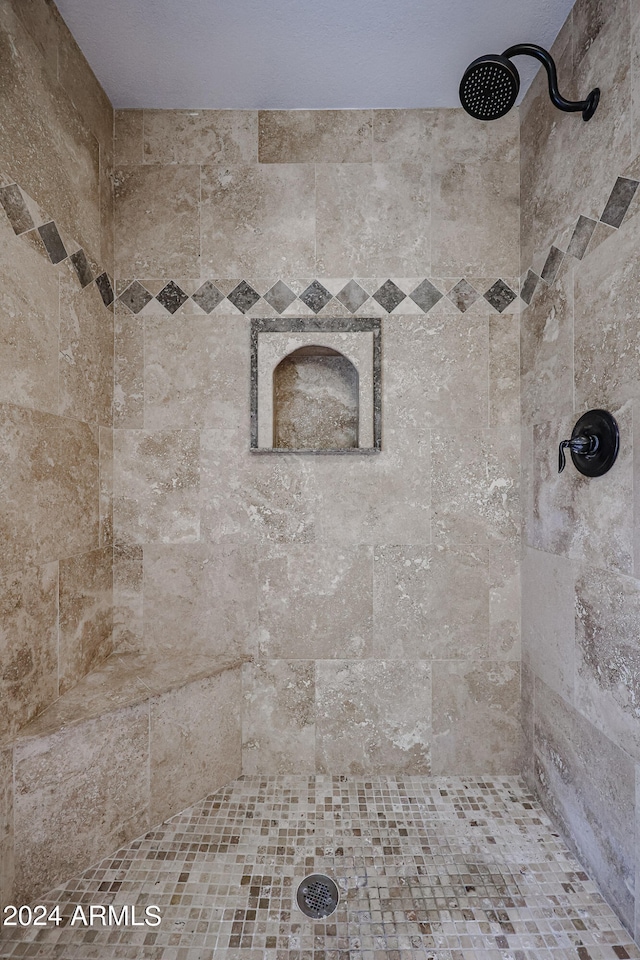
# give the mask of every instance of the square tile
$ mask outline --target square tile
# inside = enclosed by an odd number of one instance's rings
[[[187,294],[172,280],[155,296],[158,301],[170,314],[174,314],[188,299]]]
[[[373,294],[373,298],[390,314],[406,297],[406,294],[391,280],[389,279]]]
[[[205,281],[192,296],[192,299],[208,314],[212,312],[225,298],[223,293],[218,289],[212,281]]]

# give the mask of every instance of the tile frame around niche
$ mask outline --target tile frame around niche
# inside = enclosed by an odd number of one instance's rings
[[[265,455],[332,455],[351,456],[374,455],[381,452],[382,382],[382,345],[381,340],[382,326],[380,318],[328,318],[298,317],[294,318],[255,318],[251,320],[250,410],[250,453]],[[297,449],[258,447],[259,425],[258,376],[259,338],[261,333],[371,333],[373,345],[372,367],[373,375],[373,447],[320,449]]]

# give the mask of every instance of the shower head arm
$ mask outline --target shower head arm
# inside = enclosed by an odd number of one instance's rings
[[[557,72],[554,60],[547,50],[535,44],[521,43],[510,47],[501,55],[509,59],[515,56],[526,55],[533,57],[543,64],[547,73],[550,98],[555,106],[562,111],[569,112],[581,111],[584,121],[589,120],[593,115],[598,104],[600,93],[599,88],[593,89],[586,99],[582,101],[569,101],[560,94],[558,87]]]

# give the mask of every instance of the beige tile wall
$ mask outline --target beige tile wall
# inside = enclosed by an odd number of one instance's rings
[[[522,573],[523,687],[528,774],[544,803],[631,932],[640,933],[636,873],[640,866],[636,834],[636,778],[640,765],[640,649],[638,617],[638,429],[640,419],[638,253],[640,222],[636,197],[619,230],[599,223],[582,261],[567,253],[553,284],[539,283],[530,307],[523,310],[521,339],[523,496],[525,541]],[[584,97],[595,84],[601,88],[601,104],[589,124],[552,108],[541,76],[534,82],[521,107],[522,268],[540,272],[552,243],[565,252],[579,215],[599,219],[618,176],[640,177],[638,73],[639,8],[630,0],[608,4],[579,0],[554,46],[562,88],[572,97]],[[588,481],[569,464],[562,476],[557,474],[558,441],[568,437],[579,414],[596,406],[613,411],[621,430],[621,451],[616,465],[605,477]]]
[[[112,650],[112,458],[113,318],[93,283],[82,289],[69,261],[53,266],[36,231],[18,237],[0,209],[0,447],[3,466],[0,484],[0,781],[0,903],[11,900],[13,869],[13,768],[10,745],[13,735]],[[113,271],[113,109],[53,5],[45,0],[0,3],[0,184],[19,183],[40,223],[55,219],[70,254],[82,246],[92,269]],[[41,811],[34,811],[31,830]]]
[[[515,773],[520,763],[519,510],[519,344],[517,303],[500,316],[482,297],[464,313],[445,297],[427,314],[396,313],[383,320],[383,451],[376,458],[253,456],[249,453],[249,319],[217,310],[207,317],[188,303],[171,317],[154,299],[137,316],[116,305],[114,446],[115,614],[119,641],[135,649],[252,655],[243,672],[243,768],[246,773],[468,772]],[[376,277],[372,291],[389,277],[440,277],[442,290],[461,280],[518,276],[519,170],[518,122],[515,114],[488,128],[456,110],[341,112],[125,111],[116,113],[116,278],[120,291],[136,277],[154,294],[172,277],[191,293],[202,279],[228,277],[225,294],[243,277],[264,292],[280,278],[318,279],[337,292],[350,277]]]

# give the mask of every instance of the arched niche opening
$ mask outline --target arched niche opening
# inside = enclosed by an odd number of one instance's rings
[[[273,448],[299,450],[349,449],[358,447],[359,402],[358,395],[359,378],[357,368],[349,359],[339,352],[326,346],[310,345],[296,349],[281,360],[273,371]]]

